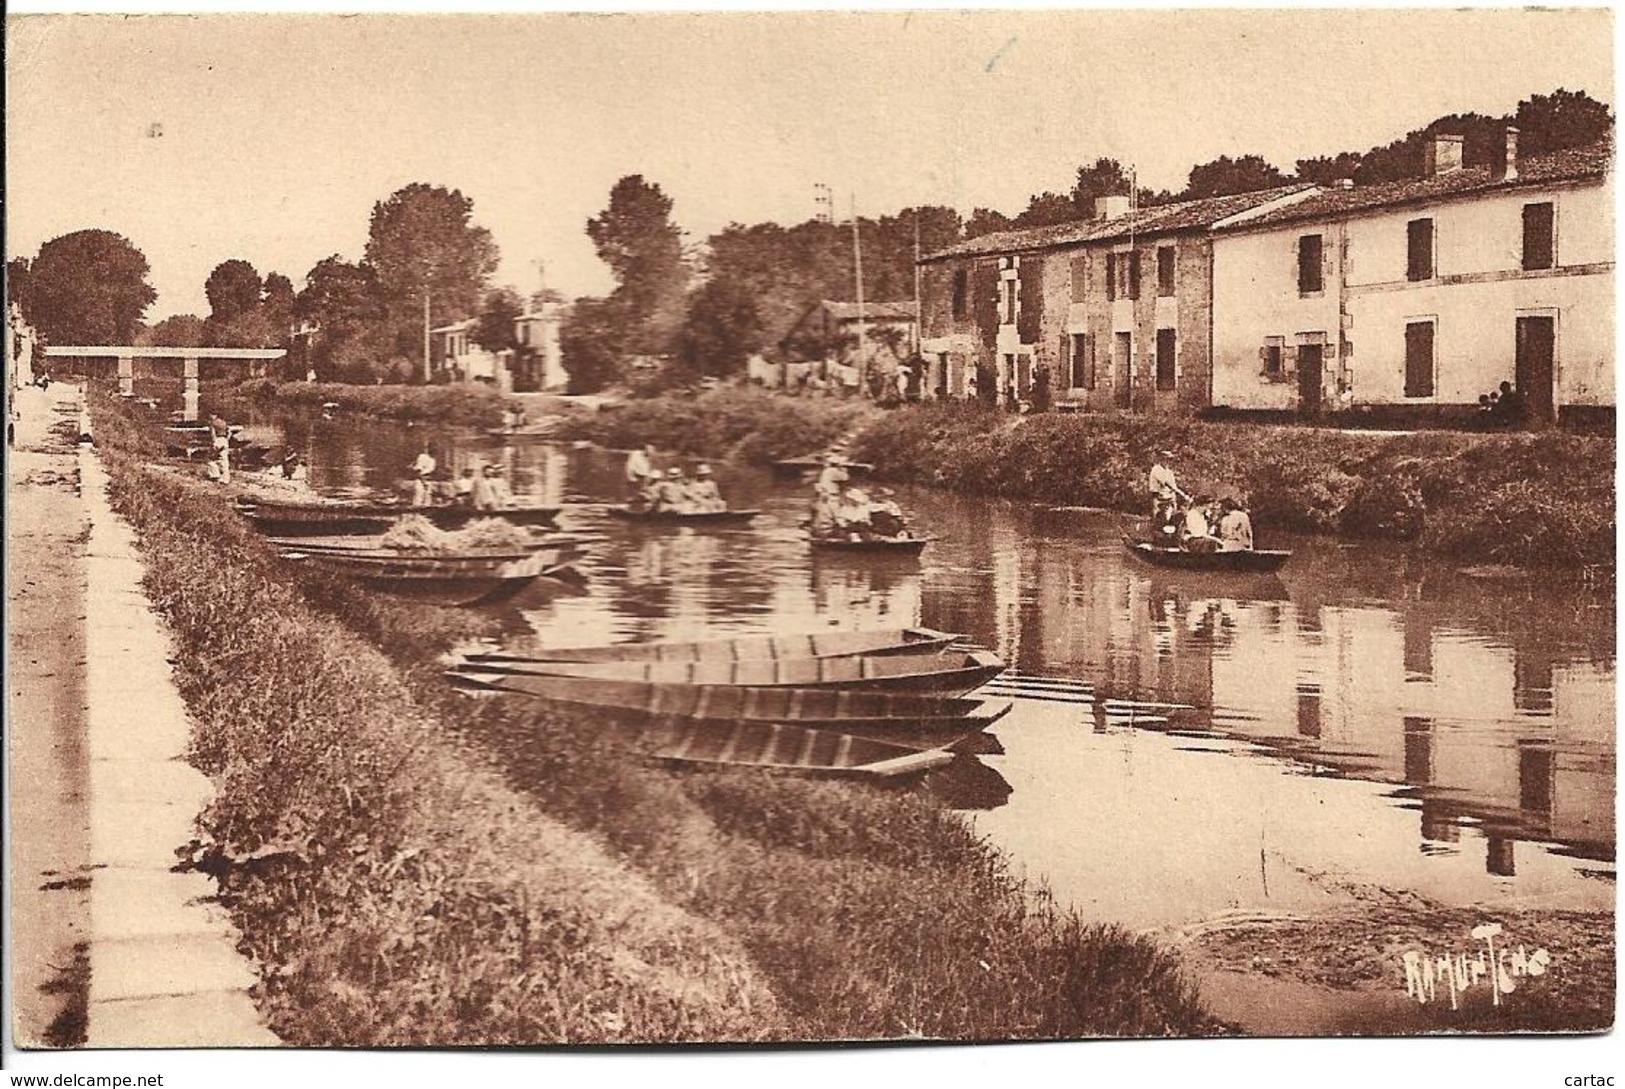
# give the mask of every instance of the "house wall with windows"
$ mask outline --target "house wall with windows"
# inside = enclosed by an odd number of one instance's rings
[[[1520,388],[1536,421],[1613,407],[1613,195],[1600,149],[1583,149],[1524,164],[1530,172],[1459,171],[1367,190],[1328,190],[1279,216],[1284,222],[1240,223],[1213,235],[1214,405],[1243,410],[1289,411],[1304,415],[1351,410],[1427,421],[1472,414],[1480,397],[1506,380]]]
[[[1602,184],[1572,188],[1509,191],[1436,207],[1400,211],[1351,222],[1347,292],[1350,335],[1356,347],[1352,394],[1355,405],[1470,405],[1504,380],[1530,387],[1536,401],[1551,397],[1551,407],[1614,405],[1613,336],[1612,186]],[[1524,269],[1523,252],[1525,207],[1551,205],[1551,257],[1534,261],[1543,268]],[[1434,268],[1407,269],[1409,224],[1431,219]],[[1518,340],[1533,333],[1543,341],[1550,337],[1551,378],[1544,378],[1544,361],[1533,374],[1527,356],[1520,382]],[[1415,327],[1431,325],[1432,365]],[[1407,278],[1425,270],[1433,275]],[[1544,360],[1546,345],[1535,352]]]

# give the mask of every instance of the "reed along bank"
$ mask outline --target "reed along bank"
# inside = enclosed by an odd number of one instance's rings
[[[211,486],[153,467],[158,423],[130,405],[95,398],[96,441],[111,474],[113,501],[141,538],[147,592],[176,635],[178,683],[194,718],[193,760],[219,788],[203,819],[193,864],[220,877],[224,898],[261,972],[261,1009],[282,1040],[304,1046],[660,1041],[763,1041],[916,1037],[969,1039],[1181,1034],[1219,1031],[1173,953],[1107,923],[1085,921],[1012,875],[1006,860],[924,790],[805,780],[742,768],[670,772],[600,748],[590,716],[540,713],[534,704],[463,698],[440,677],[438,655],[487,624],[478,613],[404,604],[278,558]]]
[[[1236,494],[1248,508],[1263,545],[1274,529],[1406,542],[1464,564],[1613,569],[1615,528],[1615,439],[1556,431],[1384,433],[1106,414],[1016,416],[968,403],[914,405],[887,411],[857,402],[789,397],[750,390],[721,390],[695,397],[636,400],[599,415],[578,415],[565,422],[560,435],[624,449],[648,441],[675,452],[706,457],[736,456],[758,463],[813,451],[850,430],[849,458],[874,465],[878,479],[924,483],[971,494],[1143,513],[1148,510],[1147,472],[1166,449],[1186,491]]]

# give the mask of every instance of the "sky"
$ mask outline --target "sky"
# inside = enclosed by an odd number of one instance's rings
[[[1141,185],[1179,190],[1191,165],[1225,154],[1258,153],[1288,171],[1297,158],[1384,143],[1447,112],[1511,113],[1521,98],[1566,86],[1613,104],[1612,17],[1606,9],[1034,11],[731,14],[7,16],[6,256],[90,226],[123,233],[148,256],[158,299],[147,319],[208,310],[202,287],[212,267],[234,257],[301,282],[313,263],[331,254],[360,259],[373,203],[417,180],[462,190],[503,253],[496,281],[529,293],[543,284],[571,295],[605,293],[613,284],[584,232],[619,177],[639,172],[674,198],[674,218],[695,242],[732,221],[797,223],[815,215],[814,185],[832,186],[838,216],[879,215],[922,202],[1019,212],[1032,192],[1070,189],[1077,166],[1105,155],[1135,165]]]

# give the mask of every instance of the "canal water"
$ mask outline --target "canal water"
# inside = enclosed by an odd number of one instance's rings
[[[1612,595],[1542,576],[1483,577],[1382,545],[1284,537],[1258,526],[1261,546],[1296,550],[1279,577],[1180,574],[1143,567],[1120,544],[1131,518],[1104,512],[1048,509],[905,488],[897,496],[919,530],[937,537],[919,560],[812,555],[800,527],[810,489],[755,471],[716,465],[730,504],[764,511],[751,528],[710,531],[632,528],[604,517],[602,504],[620,499],[622,458],[597,451],[449,436],[441,430],[317,420],[288,423],[286,439],[311,454],[313,485],[330,490],[391,487],[427,440],[443,466],[502,463],[517,494],[566,507],[563,526],[606,534],[585,564],[584,588],[528,592],[500,614],[512,638],[558,645],[921,624],[962,633],[996,651],[1020,674],[1081,682],[1042,700],[1022,699],[994,731],[1001,751],[963,759],[926,782],[1062,901],[1137,929],[1180,925],[1232,911],[1313,911],[1360,885],[1415,892],[1441,902],[1611,911],[1614,897],[1615,639]]]

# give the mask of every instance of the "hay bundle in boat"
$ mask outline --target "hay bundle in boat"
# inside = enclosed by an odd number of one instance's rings
[[[526,530],[499,518],[483,518],[474,521],[461,530],[451,531],[440,529],[423,515],[411,514],[402,517],[381,537],[379,543],[383,547],[416,552],[456,552],[481,549],[515,548],[526,544],[530,538]]]

